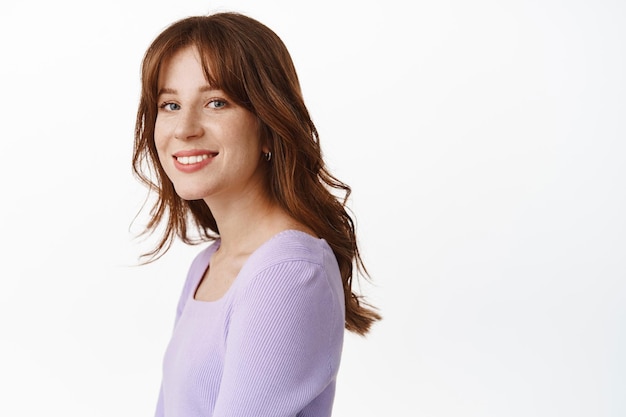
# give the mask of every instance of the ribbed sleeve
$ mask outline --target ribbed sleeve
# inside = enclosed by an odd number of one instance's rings
[[[244,290],[234,306],[226,346],[226,354],[220,392],[214,413],[214,417],[270,417],[295,416],[300,410],[323,392],[334,380],[339,364],[341,345],[336,335],[337,320],[342,316],[338,313],[322,266],[300,261],[290,261],[268,268],[256,277]],[[330,415],[329,410],[320,410],[320,415]]]

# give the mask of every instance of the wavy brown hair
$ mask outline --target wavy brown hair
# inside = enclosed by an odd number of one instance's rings
[[[141,95],[136,122],[133,161],[133,169],[140,181],[156,192],[159,197],[153,205],[145,232],[154,232],[161,224],[165,227],[161,238],[153,250],[143,255],[150,263],[168,250],[176,236],[190,244],[219,238],[218,226],[209,208],[203,200],[185,201],[178,196],[160,164],[154,141],[154,131],[157,114],[157,101],[158,79],[161,67],[174,53],[187,46],[194,46],[200,55],[208,83],[222,90],[234,101],[256,115],[260,122],[262,135],[272,152],[272,161],[269,165],[267,183],[269,196],[292,217],[308,227],[327,241],[336,256],[343,282],[346,310],[346,330],[365,335],[373,323],[381,318],[374,308],[352,290],[354,267],[366,277],[368,276],[358,250],[354,221],[346,209],[346,203],[351,191],[350,187],[330,174],[323,161],[317,131],[305,106],[297,74],[289,53],[281,39],[269,28],[252,18],[236,13],[218,13],[207,16],[195,16],[176,21],[157,36],[146,52],[142,64]]]

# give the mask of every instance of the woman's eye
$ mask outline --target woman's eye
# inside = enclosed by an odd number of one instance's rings
[[[165,102],[167,103],[163,103],[160,107],[161,108],[168,111],[173,111],[180,110],[180,105],[176,104],[177,103]]]
[[[208,104],[208,105],[210,108],[219,109],[225,107],[227,103],[225,102],[227,101],[216,99],[212,99]]]

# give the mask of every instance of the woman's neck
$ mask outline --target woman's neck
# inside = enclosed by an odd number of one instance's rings
[[[220,251],[223,256],[235,256],[248,255],[253,252],[266,241],[277,233],[289,229],[294,229],[306,231],[306,227],[302,225],[290,216],[276,203],[272,201],[269,197],[259,193],[255,195],[251,193],[238,198],[226,201],[213,199],[207,202],[216,221],[220,236]]]

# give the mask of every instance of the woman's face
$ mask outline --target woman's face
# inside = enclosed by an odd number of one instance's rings
[[[158,110],[155,127],[155,144],[162,167],[173,184],[178,195],[185,200],[205,199],[207,203],[221,199],[237,199],[247,195],[262,192],[263,186],[262,154],[268,151],[261,145],[259,122],[255,115],[232,101],[224,92],[209,85],[205,77],[198,53],[195,48],[190,46],[180,50],[164,63],[159,75],[158,90]]]

